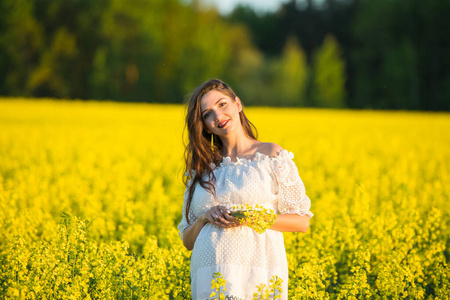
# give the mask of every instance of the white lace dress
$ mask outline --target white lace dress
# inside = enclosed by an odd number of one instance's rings
[[[202,229],[195,242],[191,258],[191,290],[193,299],[210,299],[212,277],[215,272],[220,272],[226,281],[226,299],[253,299],[253,293],[257,292],[256,286],[262,284],[269,286],[271,277],[276,275],[282,278],[283,299],[287,299],[288,285],[288,269],[283,236],[282,232],[267,229],[262,235],[245,226],[224,229],[208,223]],[[215,185],[217,200],[206,190],[198,184],[195,190],[189,212],[189,218],[192,225],[198,217],[215,205],[221,205],[230,209],[234,206],[245,204],[253,205],[258,204],[272,209],[278,214],[295,214],[313,216],[310,210],[310,200],[305,193],[305,189],[293,159],[293,153],[283,149],[279,156],[271,157],[257,152],[253,159],[238,159],[233,163],[229,157],[224,158],[218,167],[213,164],[216,181]],[[185,193],[183,212],[183,217],[178,227],[182,239],[184,229],[189,226],[184,215],[187,193]]]

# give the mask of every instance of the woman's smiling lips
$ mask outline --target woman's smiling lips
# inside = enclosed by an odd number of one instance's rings
[[[220,128],[223,128],[228,124],[229,120],[225,120],[221,122],[218,124],[219,129]]]

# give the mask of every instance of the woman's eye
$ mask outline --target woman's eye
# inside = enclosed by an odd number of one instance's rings
[[[218,105],[221,107],[226,105],[226,102],[223,102]]]
[[[208,112],[204,114],[203,117],[205,120],[210,114],[210,112]]]

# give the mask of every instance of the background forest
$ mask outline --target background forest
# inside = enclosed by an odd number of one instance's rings
[[[195,86],[210,78],[217,77],[229,82],[246,105],[370,108],[385,109],[450,110],[450,21],[450,0],[423,1],[415,0],[361,0],[291,1],[282,5],[277,12],[258,12],[247,6],[238,6],[229,15],[220,15],[215,8],[200,1],[162,0],[0,0],[0,95],[8,96],[111,100],[141,102],[180,103]]]

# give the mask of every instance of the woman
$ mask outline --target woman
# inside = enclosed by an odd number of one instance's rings
[[[211,280],[215,272],[220,272],[227,282],[225,294],[228,299],[252,299],[253,293],[257,292],[256,286],[261,284],[270,285],[269,279],[276,275],[282,279],[283,299],[287,299],[288,273],[287,262],[282,232],[306,232],[309,226],[309,218],[314,215],[310,212],[310,201],[306,194],[291,153],[274,143],[265,143],[257,140],[251,126],[253,126],[244,113],[242,103],[229,86],[216,78],[201,85],[190,98],[187,109],[186,124],[189,135],[189,142],[186,148],[186,190],[184,198],[183,217],[178,227],[184,245],[188,250],[192,250],[191,263],[191,287],[193,299],[209,299],[211,292]],[[230,213],[234,207],[245,204],[254,205],[258,204],[274,210],[278,216],[272,227],[260,235],[247,226],[243,226]]]

